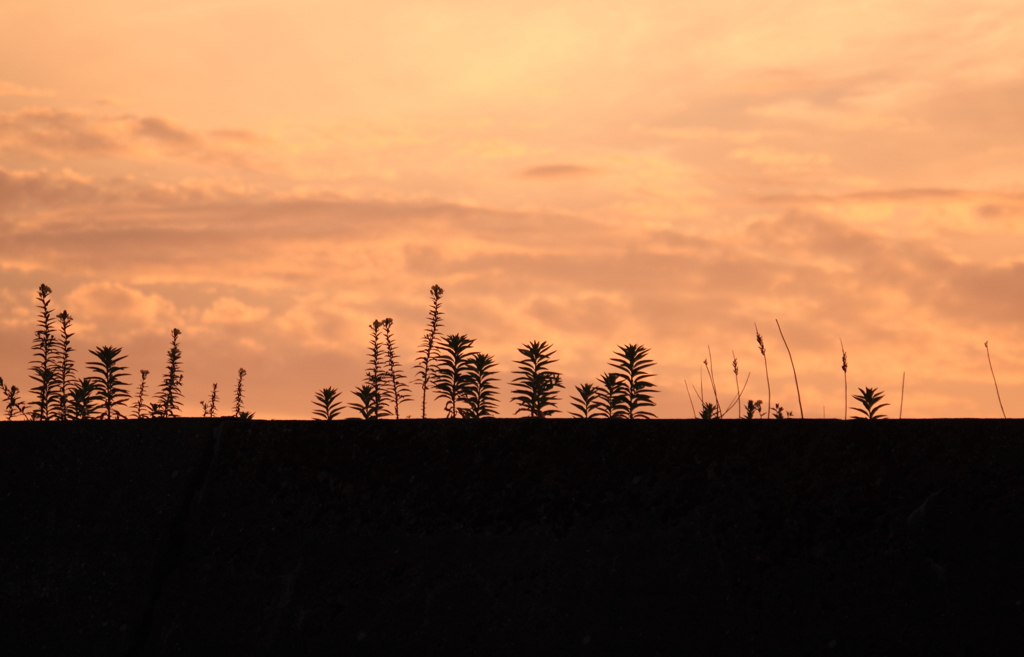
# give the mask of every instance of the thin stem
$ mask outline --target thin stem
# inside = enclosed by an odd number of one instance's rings
[[[901,395],[898,419],[902,419],[902,412],[904,395],[905,381],[905,372],[903,372],[901,386]]]
[[[776,318],[776,322],[785,345],[791,361],[791,366],[793,370],[795,383],[798,397],[798,403],[801,414],[801,419],[804,419],[804,415],[798,381],[791,351],[785,338],[778,320]]]
[[[689,385],[684,378],[684,386],[686,389],[692,412],[695,420],[697,416],[692,400],[689,390]]]
[[[735,355],[735,353],[733,350],[733,368],[735,377],[735,381],[737,390],[737,401],[739,402],[741,393],[740,392],[738,380],[738,360]],[[742,419],[742,404],[738,403],[738,419]],[[749,380],[749,374],[748,377]]]
[[[759,332],[755,322],[755,332],[760,351],[764,360],[766,376],[766,381],[768,392],[768,406],[769,411],[768,416],[770,420],[771,417],[771,394],[770,381],[768,373],[768,369],[765,346],[763,340],[763,338]]]
[[[1006,419],[1006,415],[1003,406],[992,364],[988,344],[988,340],[984,344],[986,351],[988,362],[995,386],[997,397],[1004,419]]]
[[[847,353],[840,337],[842,353],[842,367],[844,375],[844,400],[843,404],[844,412],[844,420],[847,420],[847,402],[849,398],[848,395],[847,372]]]

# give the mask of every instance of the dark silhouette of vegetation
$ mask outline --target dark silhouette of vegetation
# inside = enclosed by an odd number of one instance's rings
[[[788,353],[794,376],[794,380],[798,398],[798,402],[801,419],[804,419],[804,413],[802,405],[802,400],[798,383],[796,370],[791,351],[785,338],[778,320],[776,318],[776,322],[781,336]]]
[[[368,420],[377,419],[381,416],[381,407],[380,409],[381,398],[378,390],[368,384],[364,384],[353,391],[352,394],[356,396],[358,401],[349,404],[349,408],[353,409],[359,412],[362,419]]]
[[[244,393],[243,390],[243,380],[247,373],[244,368],[239,368],[237,381],[234,398],[234,418],[251,419],[251,414],[244,413],[243,406]]]
[[[620,371],[624,398],[624,405],[627,419],[640,419],[655,418],[654,414],[644,409],[649,408],[655,405],[651,397],[657,390],[649,379],[655,376],[648,371],[655,363],[647,358],[649,352],[649,348],[636,344],[629,344],[624,346],[620,346],[609,364]]]
[[[212,383],[212,388],[208,402],[201,400],[200,404],[203,409],[203,417],[216,417],[216,413],[218,397],[218,383]]]
[[[69,398],[70,390],[75,386],[75,367],[70,353],[75,350],[71,347],[70,340],[73,335],[70,330],[73,319],[65,309],[57,317],[60,327],[60,333],[57,346],[57,360],[55,372],[58,400],[57,419],[66,420],[69,416]]]
[[[101,401],[99,395],[99,390],[96,382],[91,376],[80,380],[72,390],[70,395],[71,403],[71,418],[77,420],[86,420],[91,419],[97,412],[101,406]]]
[[[575,387],[577,395],[570,398],[572,405],[578,411],[571,413],[572,417],[582,419],[599,418],[608,417],[602,407],[599,389],[589,383],[584,383]]]
[[[397,350],[391,328],[394,321],[390,318],[386,318],[383,322],[386,363],[387,367],[385,371],[386,385],[386,397],[393,407],[393,418],[400,419],[400,404],[410,399],[409,388],[404,382],[405,376],[397,360]]]
[[[766,382],[768,395],[767,396],[767,406],[770,410],[771,406],[771,396],[770,379],[768,373],[768,367],[766,355],[766,350],[762,335],[759,332],[755,322],[755,329],[756,339],[761,354],[763,358],[766,376]]]
[[[741,397],[741,393],[739,384],[738,379],[739,372],[738,365],[738,360],[735,355],[735,353],[733,350],[733,360],[732,362],[735,379],[737,398],[738,401]],[[737,405],[738,419],[742,419],[742,409],[739,403]]]
[[[762,407],[762,400],[753,401],[755,400],[748,400],[745,412],[744,419],[754,419],[755,412],[759,418],[763,418]]]
[[[878,392],[876,388],[867,387],[859,390],[861,394],[852,397],[861,403],[864,408],[850,407],[854,411],[863,415],[863,417],[855,416],[854,420],[862,420],[887,419],[887,416],[881,414],[880,409],[890,404],[878,402],[884,397],[884,393]]]
[[[842,368],[844,375],[844,400],[843,404],[844,410],[844,420],[848,420],[847,413],[847,409],[846,405],[848,397],[847,370],[848,370],[847,353],[840,337],[840,339],[842,354]]]
[[[462,334],[451,334],[444,337],[439,346],[433,387],[437,394],[436,399],[444,400],[446,417],[453,418],[460,416],[458,405],[464,401],[469,392],[470,380],[470,360],[475,354],[471,349],[475,341]]]
[[[183,377],[181,370],[181,353],[178,343],[178,339],[182,333],[179,329],[175,328],[171,330],[171,345],[167,354],[168,359],[167,370],[163,380],[162,391],[159,403],[153,406],[151,416],[156,417],[171,418],[176,417],[181,405],[180,399],[182,395],[181,388]]]
[[[320,390],[316,393],[314,403],[315,407],[314,414],[314,419],[323,420],[335,420],[341,412],[341,402],[338,390],[332,387],[328,387]]]
[[[26,420],[30,418],[24,403],[18,399],[19,389],[13,385],[9,387],[5,385],[2,378],[0,378],[0,393],[3,394],[5,402],[5,413],[7,421],[13,421],[15,414],[19,415]]]
[[[467,377],[465,390],[463,398],[464,407],[459,409],[461,416],[468,419],[475,419],[495,416],[497,392],[495,382],[495,362],[493,356],[483,353],[474,353],[468,359]]]
[[[366,419],[379,419],[387,416],[389,412],[384,403],[385,379],[383,364],[383,356],[381,338],[381,329],[384,324],[377,319],[369,325],[371,337],[370,342],[368,367],[365,374],[364,384],[351,393],[357,397],[358,402],[349,405],[358,412]]]
[[[619,374],[613,373],[604,373],[599,377],[598,400],[597,408],[598,416],[610,419],[624,419],[628,417],[625,386]]]
[[[704,402],[702,408],[700,415],[700,419],[705,420],[721,419],[720,409],[717,405],[710,402]]]
[[[779,420],[784,419],[789,419],[793,417],[793,411],[786,411],[780,404],[776,403],[774,407],[770,409],[772,417]]]
[[[552,346],[545,342],[532,341],[517,349],[524,359],[515,361],[519,366],[515,372],[518,376],[513,379],[513,400],[519,407],[515,413],[525,412],[529,417],[540,418],[547,417],[557,412],[556,403],[558,399],[555,389],[563,387],[560,374],[551,370],[550,366],[558,360],[551,358],[555,353]]]
[[[57,380],[54,369],[55,353],[54,319],[50,303],[51,289],[43,283],[37,291],[39,314],[38,326],[33,343],[35,358],[32,363],[30,378],[39,385],[30,390],[35,395],[34,408],[32,414],[33,419],[47,421],[55,418],[55,407],[58,402],[56,395]]]
[[[431,305],[427,320],[427,329],[424,335],[415,368],[417,371],[416,378],[422,389],[422,399],[421,408],[422,418],[426,419],[426,401],[428,388],[434,385],[435,371],[437,360],[437,341],[440,329],[443,325],[440,301],[444,290],[436,284],[430,288]]]
[[[137,391],[136,401],[134,405],[134,419],[143,419],[147,417],[145,410],[145,393],[147,378],[149,374],[149,370],[143,369],[140,372],[140,382]]]
[[[993,368],[987,340],[984,344],[985,347],[988,363],[995,387],[997,398],[1003,417],[1006,418],[1006,414],[1002,402]]]
[[[103,410],[101,414],[102,419],[110,419],[125,418],[118,409],[126,403],[130,396],[125,383],[123,372],[127,369],[119,364],[126,356],[120,356],[122,349],[110,346],[102,346],[88,352],[98,360],[87,363],[89,370],[95,373],[97,377],[89,377],[93,380],[97,399]]]

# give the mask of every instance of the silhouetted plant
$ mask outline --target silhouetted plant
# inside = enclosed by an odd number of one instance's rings
[[[101,405],[98,393],[98,386],[93,378],[87,377],[78,381],[70,393],[71,407],[71,418],[78,420],[86,420],[91,419],[97,412]]]
[[[364,381],[364,387],[369,386],[374,396],[374,402],[369,406],[364,405],[360,408],[372,409],[373,419],[377,419],[388,416],[389,412],[385,404],[385,398],[386,386],[383,359],[383,349],[381,341],[381,330],[383,323],[375,319],[369,326],[371,334],[369,349],[369,359]],[[353,394],[361,399],[359,391],[363,388],[358,388]]]
[[[58,403],[57,418],[63,420],[68,419],[70,402],[69,398],[70,390],[75,384],[75,367],[71,357],[72,348],[69,340],[74,334],[70,330],[73,319],[65,309],[57,317],[60,327],[60,335],[58,339],[55,373]]]
[[[887,416],[880,414],[880,409],[890,404],[878,402],[884,397],[884,393],[879,392],[874,388],[869,387],[858,389],[861,394],[852,397],[861,403],[864,408],[850,407],[850,409],[862,414],[863,418],[855,416],[854,419],[860,420],[865,419],[871,420],[878,419],[887,419]]]
[[[377,419],[380,417],[380,398],[379,391],[369,384],[365,384],[353,390],[352,394],[356,396],[358,401],[354,403],[350,403],[349,407],[359,412],[361,417],[366,420]]]
[[[656,417],[652,413],[643,409],[656,405],[651,398],[652,394],[658,392],[654,385],[649,379],[655,376],[647,370],[655,363],[647,358],[650,350],[642,345],[630,344],[624,346],[620,346],[609,364],[620,371],[625,397],[624,403],[627,419],[644,419]]]
[[[0,391],[3,395],[6,403],[5,411],[7,420],[11,422],[16,414],[20,415],[23,419],[28,420],[29,416],[24,403],[18,399],[18,395],[19,391],[18,387],[13,385],[9,387],[5,385],[2,379],[0,379]]]
[[[710,346],[708,346],[709,359],[706,359],[703,362],[705,369],[709,374],[709,379],[711,384],[717,410],[719,417],[723,416],[723,412],[718,397],[716,384],[713,371],[713,359],[709,365],[709,360],[711,357],[711,353]]]
[[[244,397],[243,388],[243,380],[247,373],[244,368],[239,368],[237,382],[235,390],[234,403],[234,417],[246,419],[251,419],[251,413],[248,418],[243,418],[243,401]]]
[[[744,419],[754,419],[755,412],[759,418],[763,417],[762,408],[762,400],[753,401],[755,400],[748,400],[745,412]]]
[[[985,346],[987,358],[994,384],[1000,408],[1004,419],[1006,419],[1005,411],[1002,404],[997,382],[995,376],[988,345],[988,341],[985,341],[984,346]]]
[[[33,419],[46,421],[54,418],[59,401],[57,397],[57,379],[55,370],[56,340],[54,333],[54,319],[50,305],[51,288],[42,283],[37,292],[39,315],[38,326],[33,343],[34,359],[30,368],[31,377],[38,385],[30,390],[35,395],[34,408],[32,414]]]
[[[577,395],[570,398],[572,405],[579,412],[571,412],[572,417],[583,419],[608,417],[602,406],[599,389],[589,383],[584,383],[575,387]]]
[[[203,409],[203,417],[216,417],[216,412],[218,397],[218,385],[216,382],[212,384],[212,389],[210,394],[209,401],[200,401],[200,404]]]
[[[177,340],[182,333],[179,329],[173,328],[171,334],[171,346],[168,351],[168,360],[167,371],[163,379],[162,392],[157,412],[152,415],[155,417],[173,418],[180,409],[181,386],[183,378],[180,365],[181,353]]]
[[[118,364],[127,357],[119,355],[123,349],[110,346],[102,346],[88,352],[98,360],[87,363],[89,370],[97,374],[93,379],[96,397],[103,409],[101,419],[112,419],[125,417],[116,409],[131,398],[123,379],[126,368]]]
[[[437,341],[439,330],[443,325],[441,319],[443,314],[440,309],[443,289],[435,284],[430,289],[431,305],[427,320],[427,329],[424,335],[415,368],[417,370],[416,379],[422,388],[422,402],[421,407],[422,417],[426,419],[426,401],[428,387],[434,386],[435,370],[437,359]]]
[[[788,343],[785,338],[778,320],[776,318],[776,322],[781,336],[788,353],[794,376],[794,380],[798,398],[798,403],[801,419],[804,419],[804,413],[802,405],[802,400],[799,387],[795,365],[790,348],[788,347]]]
[[[555,389],[563,387],[560,374],[551,370],[550,366],[558,360],[552,358],[555,352],[547,342],[532,341],[517,349],[524,359],[515,361],[519,366],[515,372],[518,376],[513,380],[512,401],[518,404],[517,414],[523,411],[533,418],[545,418],[557,412],[556,403],[558,399]]]
[[[387,397],[393,406],[393,418],[400,419],[400,404],[410,399],[409,388],[402,380],[406,378],[397,360],[397,352],[391,328],[394,321],[390,318],[386,318],[383,322],[386,364],[387,368],[385,372],[387,392]]]
[[[495,415],[496,409],[495,362],[492,355],[481,353],[474,353],[468,359],[467,378],[465,392],[463,398],[465,407],[458,409],[463,418],[472,419],[490,417]]]
[[[704,420],[721,419],[720,409],[717,405],[710,402],[704,402],[702,406],[702,410],[700,414],[700,419]]]
[[[778,420],[785,419],[789,419],[793,417],[793,411],[786,411],[780,404],[776,403],[774,407],[771,410],[771,414],[773,418]]]
[[[617,373],[604,373],[599,377],[598,400],[597,406],[599,415],[595,416],[613,419],[624,419],[628,417],[628,410],[625,384],[621,376]]]
[[[142,369],[140,372],[140,382],[137,391],[136,401],[134,407],[134,419],[143,419],[147,417],[145,410],[145,393],[147,378],[149,374],[149,370]]]
[[[470,360],[475,354],[471,349],[475,341],[462,334],[451,334],[445,336],[438,347],[437,361],[434,373],[434,389],[438,394],[435,398],[445,401],[446,418],[454,418],[459,415],[458,404],[464,400],[468,392]]]
[[[847,353],[840,337],[842,355],[842,368],[844,375],[844,400],[843,404],[844,410],[844,420],[848,420],[847,413],[847,409],[846,405],[848,398],[847,369],[848,371]]]
[[[760,352],[763,358],[765,368],[767,389],[768,393],[767,406],[770,410],[772,408],[771,401],[771,394],[770,381],[768,373],[768,368],[766,356],[766,351],[762,335],[759,332],[755,322],[755,333]]]
[[[735,353],[733,350],[733,360],[732,362],[735,379],[737,395],[737,400],[740,400],[741,393],[738,381],[738,376],[739,372],[738,367],[738,360],[735,355]],[[740,405],[741,404],[737,404],[738,414],[738,418],[742,419],[742,409]]]
[[[323,420],[335,420],[341,412],[341,402],[338,390],[332,387],[327,387],[317,392],[315,396],[315,402],[314,419]]]

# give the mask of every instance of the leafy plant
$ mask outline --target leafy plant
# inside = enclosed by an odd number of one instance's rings
[[[704,402],[702,406],[702,410],[700,414],[700,419],[704,420],[721,419],[720,409],[717,405],[710,402]]]
[[[434,372],[434,389],[438,394],[436,398],[444,400],[446,417],[453,418],[458,417],[458,404],[465,398],[468,393],[470,382],[470,359],[476,354],[470,350],[475,341],[462,334],[451,334],[444,337],[439,349],[436,368]]]
[[[627,419],[646,419],[655,417],[653,413],[642,409],[653,407],[655,404],[651,398],[652,394],[658,392],[649,379],[654,376],[648,370],[655,363],[647,358],[650,350],[642,345],[631,344],[619,347],[609,365],[621,371],[624,396],[624,403]]]
[[[556,395],[556,388],[562,388],[561,375],[551,370],[549,366],[558,361],[552,358],[555,353],[552,346],[545,342],[532,341],[517,350],[525,358],[515,361],[520,367],[516,370],[517,377],[513,381],[513,401],[520,405],[515,414],[525,411],[530,417],[539,418],[547,417],[558,411],[555,404],[558,399]]]
[[[327,420],[335,420],[338,416],[341,410],[340,406],[341,402],[338,390],[332,387],[327,387],[317,392],[315,396],[315,402],[314,419]]]
[[[69,396],[70,390],[75,384],[75,367],[71,357],[72,348],[69,340],[74,334],[69,331],[73,319],[65,309],[57,317],[60,327],[60,336],[57,342],[55,376],[58,401],[57,418],[63,420],[68,418],[70,401]]]
[[[379,392],[371,385],[365,384],[353,390],[352,394],[356,396],[358,401],[349,404],[349,407],[359,412],[361,417],[366,420],[377,419],[380,417],[380,404],[381,400]]]
[[[793,411],[786,411],[780,404],[776,403],[774,407],[771,410],[772,417],[777,420],[788,419],[793,417]]]
[[[576,386],[577,396],[571,397],[572,405],[578,412],[571,413],[572,417],[584,419],[593,418],[607,417],[607,413],[603,410],[601,402],[600,390],[589,382]]]
[[[216,406],[218,399],[218,384],[213,382],[209,402],[200,400],[200,404],[203,409],[203,417],[216,417]]]
[[[861,403],[864,408],[850,407],[850,409],[862,414],[863,417],[854,417],[854,419],[866,419],[870,420],[879,419],[887,419],[887,416],[880,414],[880,409],[890,404],[878,402],[884,397],[884,393],[879,392],[874,388],[868,387],[866,388],[858,389],[861,394],[852,397]]]
[[[467,377],[465,391],[462,399],[465,407],[458,409],[463,418],[472,419],[491,417],[495,415],[497,394],[495,384],[495,362],[492,355],[481,353],[474,353],[468,359]]]
[[[615,419],[624,419],[628,417],[628,410],[625,384],[621,376],[617,373],[604,373],[599,377],[599,381],[597,409],[600,417]]]
[[[405,377],[397,361],[397,352],[391,329],[393,322],[392,318],[387,318],[383,321],[386,362],[387,368],[385,372],[387,391],[387,397],[394,409],[393,416],[396,420],[400,418],[400,404],[410,399],[409,388],[404,382]]]
[[[435,371],[437,359],[437,340],[440,329],[443,325],[441,318],[443,314],[440,309],[443,289],[435,284],[430,288],[431,302],[431,307],[428,313],[427,323],[427,329],[424,335],[415,368],[417,370],[416,379],[422,388],[422,402],[421,406],[422,418],[426,419],[426,401],[428,387],[434,386]]]
[[[360,413],[372,410],[372,419],[378,419],[389,414],[385,404],[385,394],[386,390],[381,339],[381,329],[384,324],[377,319],[369,325],[371,336],[369,350],[370,357],[364,380],[364,386],[352,392],[360,399]],[[373,396],[373,404],[367,405],[362,402],[362,392],[363,387],[369,387]]]
[[[183,378],[181,370],[181,352],[177,340],[182,333],[179,329],[173,328],[171,334],[171,346],[167,352],[168,360],[167,371],[164,377],[161,398],[153,416],[158,417],[173,418],[180,409],[181,386]]]
[[[87,377],[78,381],[76,385],[71,391],[70,395],[71,405],[71,418],[78,420],[87,420],[92,418],[101,406],[98,387],[94,378]]]
[[[50,305],[51,288],[42,283],[37,292],[37,299],[39,311],[38,327],[33,343],[35,358],[30,366],[31,377],[38,385],[30,390],[35,396],[33,418],[44,421],[54,419],[57,403],[57,379],[55,369],[55,352],[54,319]]]
[[[12,421],[16,412],[24,419],[28,420],[29,416],[24,403],[18,399],[18,395],[19,391],[18,387],[13,385],[9,387],[6,386],[0,377],[0,391],[3,394],[6,404],[5,412],[7,421]]]
[[[745,410],[744,418],[749,420],[754,418],[755,413],[757,413],[758,417],[763,417],[762,408],[762,400],[753,401],[755,400],[748,400]]]
[[[247,373],[244,368],[239,368],[237,382],[235,390],[234,403],[234,418],[251,419],[251,413],[248,418],[243,418],[244,413],[243,408],[243,400],[244,396],[243,389],[243,380]]]
[[[134,419],[143,419],[147,417],[145,410],[145,403],[144,399],[147,380],[149,374],[149,370],[142,369],[140,372],[140,382],[137,391],[136,401],[134,405]]]
[[[846,402],[848,398],[847,369],[848,371],[847,353],[840,337],[842,356],[842,368],[844,375],[844,401],[843,405],[844,409],[844,420],[848,420]]]
[[[116,408],[124,405],[130,396],[123,379],[126,368],[118,364],[127,357],[120,355],[123,349],[110,346],[102,346],[88,352],[98,360],[87,363],[89,370],[97,374],[93,379],[96,397],[103,409],[102,419],[112,419],[124,417]]]

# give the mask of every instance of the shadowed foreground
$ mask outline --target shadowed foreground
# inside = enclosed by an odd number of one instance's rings
[[[676,654],[693,648],[705,654],[768,654],[782,647],[792,654],[897,654],[924,650],[979,653],[1024,646],[1024,421],[934,420],[878,422],[479,420],[296,422],[183,419],[142,421],[0,424],[0,516],[5,537],[0,546],[0,630],[8,654],[163,654],[221,650],[237,654],[386,654],[401,649],[410,654]]]

